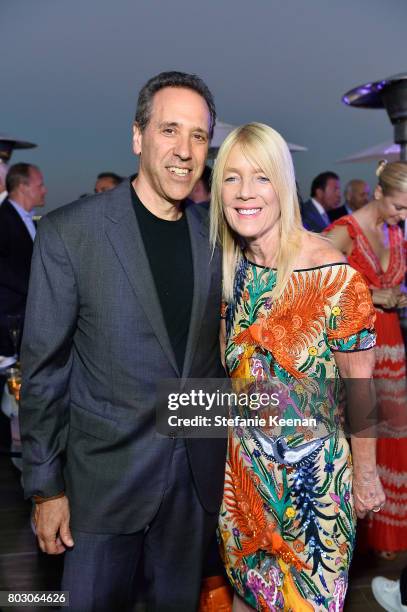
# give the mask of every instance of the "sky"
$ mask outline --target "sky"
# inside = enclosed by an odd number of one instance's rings
[[[164,70],[179,70],[196,73],[205,80],[214,94],[219,119],[236,125],[256,120],[271,125],[287,140],[307,147],[309,151],[294,154],[296,173],[303,196],[308,197],[311,179],[321,171],[332,170],[339,174],[343,183],[352,178],[364,178],[374,187],[375,164],[337,164],[337,160],[359,150],[393,138],[393,128],[384,110],[365,110],[346,107],[341,101],[342,94],[357,85],[407,71],[407,0],[289,0],[170,0],[0,0],[0,34],[2,42],[0,114],[0,131],[38,143],[38,149],[15,152],[12,162],[25,161],[37,164],[43,171],[48,189],[46,212],[93,190],[96,174],[108,170],[130,176],[138,163],[131,150],[131,131],[138,91],[150,77]]]

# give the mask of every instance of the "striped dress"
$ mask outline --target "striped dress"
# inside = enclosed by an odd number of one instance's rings
[[[396,551],[407,550],[407,389],[405,349],[397,310],[384,310],[376,308],[377,315],[375,326],[377,334],[376,355],[376,364],[374,374],[380,419],[379,435],[377,447],[377,458],[380,477],[386,494],[386,504],[382,511],[374,514],[369,518],[368,541],[369,547],[379,551]],[[355,218],[350,215],[341,218],[332,225],[344,225],[353,241],[353,248],[348,260],[351,266],[362,274],[371,289],[392,288],[403,283],[406,270],[406,246],[402,232],[398,226],[389,226],[390,258],[388,268],[384,271],[378,258]]]

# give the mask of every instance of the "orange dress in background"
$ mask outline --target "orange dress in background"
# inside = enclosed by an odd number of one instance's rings
[[[407,550],[407,399],[406,354],[397,310],[384,310],[376,307],[377,318],[375,325],[377,334],[376,361],[374,376],[380,419],[377,447],[377,456],[378,470],[386,496],[386,504],[380,512],[371,514],[367,535],[369,547],[379,551],[396,551]],[[398,226],[389,226],[390,259],[387,271],[383,270],[379,260],[357,221],[351,214],[337,220],[332,226],[345,226],[353,242],[352,251],[348,258],[349,264],[363,275],[371,289],[392,288],[403,283],[406,270],[406,247],[402,232]]]

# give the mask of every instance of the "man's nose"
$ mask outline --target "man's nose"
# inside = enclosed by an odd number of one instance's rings
[[[180,135],[176,143],[174,150],[174,154],[184,161],[191,159],[191,144],[189,136],[185,135]]]

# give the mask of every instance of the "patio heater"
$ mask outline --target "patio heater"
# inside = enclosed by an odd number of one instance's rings
[[[356,87],[348,92],[342,97],[342,101],[348,105],[361,108],[385,108],[394,127],[394,142],[400,145],[400,159],[407,162],[407,73],[401,73],[373,83],[369,83]]]

